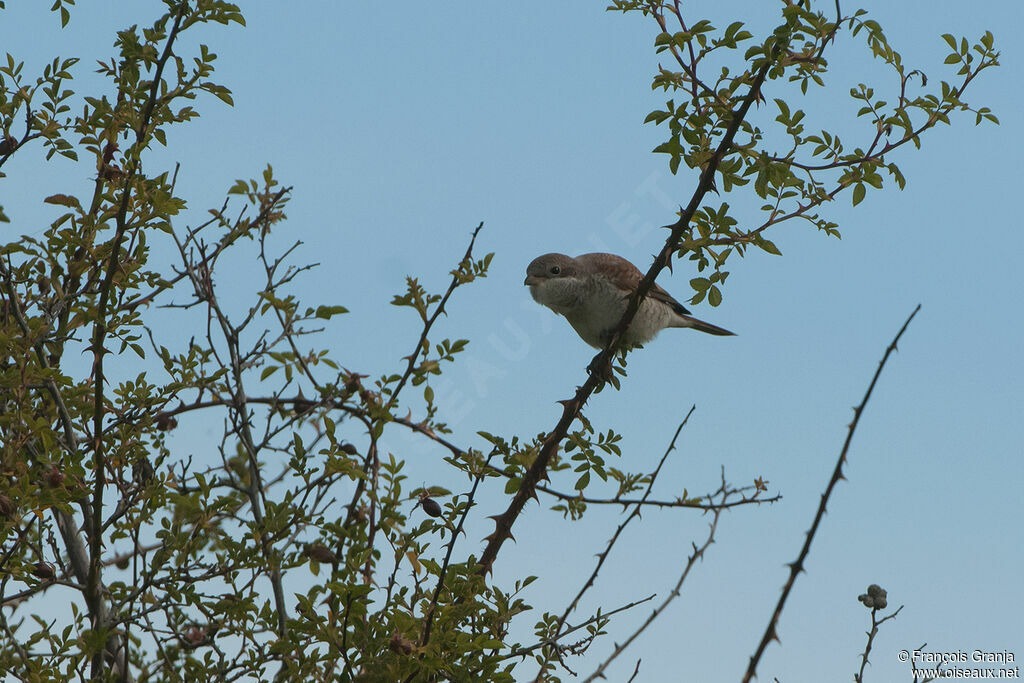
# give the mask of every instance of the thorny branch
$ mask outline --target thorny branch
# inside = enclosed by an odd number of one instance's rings
[[[871,630],[867,632],[867,639],[864,651],[861,654],[861,665],[858,673],[854,675],[854,683],[864,683],[864,672],[869,661],[869,657],[875,637],[878,632],[878,627],[885,622],[896,617],[902,611],[903,607],[902,605],[892,613],[880,619],[877,616],[878,608],[873,608],[871,612]]]
[[[687,508],[703,510],[723,509],[753,504],[775,503],[782,499],[781,495],[762,497],[758,488],[752,485],[730,489],[730,495],[741,494],[742,498],[721,503],[707,502],[716,492],[700,496],[670,500],[650,500],[646,496],[638,499],[625,497],[599,498],[585,496],[581,492],[567,493],[539,483],[536,490],[561,500],[597,505],[610,505],[654,507],[659,508]],[[369,415],[361,409],[331,397],[317,400],[304,397],[263,396],[247,398],[247,404],[260,404],[278,408],[292,405],[294,410],[306,413],[319,409],[339,410],[356,417],[369,419]],[[409,418],[395,416],[392,422],[423,435],[447,449],[459,460],[466,459],[468,452],[436,433],[421,422],[415,422]],[[184,414],[214,407],[230,406],[230,399],[212,398],[179,405],[156,414],[158,419],[164,420]],[[505,470],[488,462],[483,465],[492,475],[515,479],[517,474]],[[743,495],[753,490],[750,496]]]
[[[561,418],[545,439],[535,460],[524,476],[520,487],[504,512],[496,518],[495,527],[479,560],[480,573],[489,573],[501,547],[511,535],[511,529],[528,500],[536,497],[536,486],[545,474],[549,463],[588,399],[603,382],[600,370],[609,366],[616,351],[620,338],[634,317],[643,298],[652,287],[656,278],[668,264],[694,214],[713,185],[718,166],[732,147],[733,140],[749,109],[760,96],[761,87],[774,64],[774,58],[766,57],[751,81],[748,91],[734,113],[718,146],[701,173],[700,181],[687,206],[681,213],[678,221],[670,226],[671,232],[653,264],[630,299],[623,316],[607,345],[592,361],[588,378],[571,399],[565,401]],[[771,48],[773,54],[784,48],[779,42]]]
[[[717,509],[711,512],[712,517],[707,534],[703,543],[699,546],[695,543],[691,543],[692,550],[688,557],[685,565],[675,585],[666,598],[658,605],[644,622],[624,641],[620,644],[616,644],[613,651],[605,661],[601,663],[589,677],[584,680],[585,683],[604,677],[604,673],[610,664],[630,646],[664,611],[680,594],[681,588],[698,559],[702,559],[708,548],[714,543],[717,525],[723,510]],[[723,477],[722,489],[727,488]]]
[[[777,628],[779,619],[798,575],[804,570],[804,563],[825,513],[828,501],[836,485],[844,478],[843,466],[846,462],[849,449],[860,418],[890,355],[897,350],[897,344],[914,317],[920,309],[920,303],[912,312],[887,348],[860,404],[854,408],[854,416],[848,427],[848,431],[832,475],[822,496],[814,518],[797,558],[788,565],[790,569],[789,576],[783,588],[776,606],[769,620],[763,635],[742,679],[744,683],[749,683],[756,675],[757,667],[764,652],[771,641],[778,640]]]
[[[574,598],[567,607],[557,622],[554,639],[557,639],[563,625],[571,613],[575,610],[583,596],[594,584],[600,570],[609,556],[614,546],[627,526],[641,515],[642,504],[635,504],[630,514],[620,523],[603,551],[598,554],[598,560],[592,572]],[[650,495],[662,468],[668,457],[675,449],[677,439],[695,410],[695,405],[691,407],[673,434],[669,444],[650,477],[640,503],[646,500]]]

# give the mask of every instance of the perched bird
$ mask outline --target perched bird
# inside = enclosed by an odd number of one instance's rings
[[[630,296],[636,289],[645,275],[631,263],[618,255],[603,253],[588,253],[574,258],[560,253],[549,253],[534,259],[528,266],[524,285],[528,286],[534,300],[566,318],[582,339],[594,348],[603,348],[623,316]],[[671,327],[690,328],[714,335],[730,335],[734,333],[690,316],[689,311],[658,285],[653,284],[621,340],[628,346],[643,344],[654,338],[663,329]]]

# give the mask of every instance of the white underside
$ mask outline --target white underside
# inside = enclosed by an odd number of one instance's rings
[[[628,301],[628,295],[601,276],[592,276],[583,280],[571,278],[551,279],[530,287],[531,294],[537,302],[564,316],[584,341],[593,347],[600,348],[604,346],[610,334],[620,322]],[[645,299],[622,340],[628,345],[644,344],[652,339],[665,327],[690,327],[688,319],[678,315],[670,306],[660,301]]]

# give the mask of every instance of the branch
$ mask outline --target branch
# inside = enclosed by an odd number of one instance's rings
[[[650,596],[634,601],[610,611],[597,614],[574,626],[569,627],[560,634],[563,637],[568,635],[599,621],[604,620],[611,616],[652,600],[656,597],[656,593]],[[501,656],[501,660],[509,659],[517,657],[522,657],[545,646],[553,646],[557,647],[557,643],[552,639],[547,639],[530,646],[519,648]]]
[[[584,595],[593,585],[600,570],[618,539],[629,523],[640,516],[642,505],[636,504],[628,517],[621,522],[604,549],[598,556],[598,561],[591,574],[575,597],[567,607],[557,623],[554,638],[558,637],[560,629],[568,617],[575,609]],[[668,446],[651,475],[641,502],[646,500],[650,494],[661,470],[671,452],[675,450],[675,444],[682,430],[695,410],[695,406],[693,404],[678,426]]]
[[[692,551],[688,557],[686,564],[673,589],[663,601],[639,627],[621,644],[616,644],[612,654],[589,676],[583,682],[588,683],[598,678],[605,678],[604,673],[608,666],[631,645],[634,640],[639,637],[654,620],[659,617],[673,600],[679,596],[681,588],[697,560],[702,558],[707,549],[713,544],[718,522],[722,511],[716,510],[712,512],[712,517],[707,536],[701,546],[692,543]],[[723,478],[723,489],[725,483]]]
[[[777,626],[786,601],[798,575],[802,572],[804,563],[825,512],[829,498],[838,482],[845,477],[842,471],[853,437],[861,416],[890,355],[895,351],[899,340],[920,308],[920,303],[912,312],[887,348],[860,404],[854,408],[854,417],[848,427],[848,432],[832,475],[822,496],[812,524],[806,535],[804,543],[795,561],[789,564],[790,574],[783,588],[777,604],[743,678],[743,683],[749,683],[756,675],[756,669],[765,650],[772,640],[778,641]]]
[[[470,262],[476,237],[484,225],[482,221],[474,230],[464,256],[458,268],[454,271],[451,283],[432,314],[425,324],[414,351],[408,357],[407,367],[391,395],[387,407],[390,408],[396,405],[398,396],[412,374],[419,354],[423,351],[427,337],[433,325],[443,312],[445,314],[445,305],[455,289],[459,287],[462,282],[459,269],[462,265]]]
[[[623,316],[605,348],[592,361],[590,374],[587,380],[577,391],[573,398],[565,401],[562,415],[554,429],[544,441],[535,460],[523,478],[521,485],[504,512],[495,518],[495,530],[487,539],[487,544],[480,558],[480,572],[485,574],[491,571],[493,563],[502,545],[511,535],[512,527],[528,500],[536,497],[536,485],[545,475],[548,464],[588,399],[602,382],[599,369],[609,364],[622,334],[634,317],[643,298],[653,285],[655,278],[668,263],[684,232],[705,196],[712,188],[715,174],[722,160],[732,147],[733,140],[750,107],[755,101],[780,49],[780,43],[776,43],[771,52],[757,72],[746,95],[732,117],[723,138],[701,173],[701,177],[688,205],[681,213],[678,221],[670,226],[671,233],[651,267],[630,299]]]
[[[182,2],[179,6],[162,53],[157,61],[149,95],[136,130],[136,143],[139,147],[129,166],[120,203],[116,215],[116,232],[112,240],[104,277],[99,289],[92,343],[94,380],[93,411],[94,452],[93,473],[95,477],[92,504],[92,532],[89,538],[89,571],[85,594],[94,630],[107,629],[105,610],[103,606],[101,571],[102,536],[101,531],[106,464],[103,444],[104,428],[104,346],[107,334],[107,310],[115,274],[120,268],[120,248],[127,229],[127,211],[132,192],[132,184],[139,169],[145,134],[150,122],[162,79],[162,72],[172,53],[172,47],[189,4]],[[92,656],[91,673],[93,678],[100,676],[103,669],[103,652],[97,652]],[[107,641],[107,649],[117,653],[117,639],[112,634]],[[122,678],[128,677],[125,661]]]
[[[458,535],[463,531],[464,525],[470,511],[474,505],[476,493],[480,484],[486,477],[480,473],[475,479],[472,487],[468,495],[466,506],[459,518],[458,524],[451,531],[451,536],[438,577],[437,585],[426,611],[423,630],[420,642],[421,647],[426,646],[430,638],[433,620],[440,594],[443,588],[446,574]],[[487,465],[498,450],[493,449],[486,459]],[[415,674],[407,680],[415,678]]]
[[[871,609],[871,617],[872,621],[871,630],[867,633],[868,637],[865,648],[861,656],[862,660],[860,668],[858,673],[854,675],[854,683],[863,683],[864,679],[864,673],[866,666],[869,662],[869,655],[872,648],[874,638],[877,634],[879,626],[886,621],[894,618],[903,610],[902,604],[897,610],[881,619],[877,618],[878,608]]]
[[[229,232],[227,236],[216,244],[210,253],[205,255],[198,261],[191,265],[195,268],[203,268],[218,258],[225,249],[229,247],[239,238],[254,228],[259,226],[269,219],[271,213],[285,195],[290,193],[293,188],[289,186],[281,189],[269,200],[260,212],[249,225],[246,231],[237,231],[237,225]],[[125,303],[123,307],[129,313],[141,305],[150,303],[160,294],[172,288],[189,274],[188,269],[178,273],[173,277],[161,281],[153,290],[142,296],[136,297]],[[194,230],[190,230],[190,236],[221,219],[220,213],[199,226]],[[184,245],[189,244],[187,238]]]

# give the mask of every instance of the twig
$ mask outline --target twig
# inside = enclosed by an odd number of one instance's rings
[[[863,683],[864,679],[863,677],[866,666],[869,662],[869,655],[873,645],[873,641],[878,631],[878,627],[884,622],[894,618],[903,610],[902,604],[895,612],[880,619],[877,619],[877,608],[872,609],[871,614],[872,623],[871,630],[867,633],[868,637],[864,651],[861,655],[862,660],[860,668],[858,673],[854,675],[854,679],[855,683]]]
[[[763,498],[753,496],[723,503],[697,502],[693,500],[651,500],[644,498],[599,498],[584,496],[578,492],[570,493],[556,490],[548,486],[537,484],[536,490],[562,500],[579,502],[595,505],[621,505],[625,507],[633,505],[662,508],[688,508],[706,510],[735,507],[753,504],[774,503],[782,499],[781,494]],[[358,417],[369,417],[365,411],[343,403],[332,397],[316,400],[301,396],[288,397],[272,396],[258,397],[246,397],[247,404],[260,404],[275,407],[291,405],[297,411],[307,412],[319,408],[341,410]],[[468,452],[434,432],[423,423],[415,422],[410,417],[394,417],[393,422],[425,436],[447,449],[458,459],[464,459]],[[156,414],[155,419],[171,417],[212,407],[231,405],[231,399],[213,398],[180,405]],[[519,476],[492,464],[484,464],[490,473],[507,478],[514,478]],[[755,487],[745,486],[730,491],[741,494]],[[705,494],[698,499],[709,499],[712,494]]]
[[[462,531],[470,510],[474,507],[476,492],[485,475],[481,473],[475,477],[473,485],[468,495],[465,507],[462,513],[459,517],[457,525],[451,531],[451,538],[447,546],[446,552],[439,572],[437,585],[425,613],[423,630],[420,640],[420,647],[426,646],[429,641],[434,617],[439,597],[444,586],[447,571],[458,536]],[[497,449],[493,449],[484,462],[488,464],[497,452]]]
[[[408,364],[403,374],[392,393],[387,405],[388,408],[396,405],[399,394],[404,387],[414,370],[416,361],[424,348],[427,337],[433,325],[442,313],[446,313],[445,306],[451,295],[462,283],[459,272],[463,264],[468,264],[472,257],[472,252],[477,235],[483,227],[483,221],[474,230],[465,254],[458,267],[453,274],[452,280],[442,298],[439,302],[431,316],[427,319],[414,351],[408,357]]]
[[[583,683],[589,683],[599,678],[604,678],[604,673],[608,666],[636,640],[663,612],[673,600],[679,596],[681,588],[698,559],[702,559],[705,552],[714,542],[718,521],[723,511],[716,510],[711,513],[712,517],[707,535],[701,546],[692,543],[692,551],[688,557],[686,564],[673,589],[665,599],[654,610],[644,622],[621,644],[616,644],[613,651]],[[723,477],[723,488],[726,486]]]
[[[620,523],[603,551],[598,556],[598,560],[592,572],[573,600],[569,604],[560,618],[557,624],[554,637],[557,638],[562,625],[577,606],[585,593],[592,587],[602,566],[609,556],[614,546],[626,527],[632,521],[640,516],[642,506],[638,504],[634,506],[630,515]],[[669,444],[650,477],[646,490],[640,502],[645,501],[650,494],[661,470],[671,452],[675,450],[675,444],[682,430],[695,410],[694,404],[681,421],[671,439]]]
[[[650,601],[656,597],[656,593],[649,596],[629,603],[612,610],[594,615],[579,624],[569,627],[560,634],[560,638],[566,636],[599,621],[637,606]],[[553,640],[549,638],[529,646],[519,648],[501,656],[500,660],[522,657],[528,654],[546,646],[550,646],[554,644]]]

